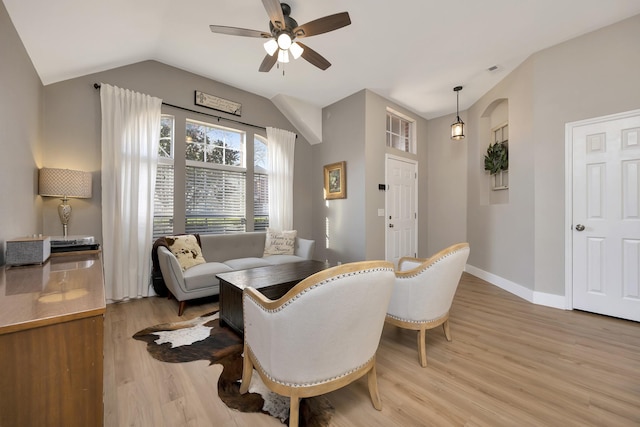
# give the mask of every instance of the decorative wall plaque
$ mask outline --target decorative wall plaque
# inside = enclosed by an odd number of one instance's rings
[[[241,116],[241,110],[242,106],[240,103],[222,98],[212,95],[195,90],[195,104],[197,105],[232,114],[239,116]]]

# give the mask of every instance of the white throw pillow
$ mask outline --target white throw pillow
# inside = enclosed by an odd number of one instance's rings
[[[167,236],[165,237],[169,250],[175,255],[180,266],[183,272],[196,265],[206,263],[196,237],[193,235],[183,235],[181,236]]]
[[[264,255],[294,255],[295,241],[297,234],[297,230],[292,230],[279,232],[273,229],[267,228]]]

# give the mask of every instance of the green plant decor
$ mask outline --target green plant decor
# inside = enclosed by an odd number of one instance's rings
[[[493,144],[490,144],[487,150],[487,153],[484,157],[484,169],[494,175],[499,172],[508,170],[508,146],[506,142],[497,142]]]

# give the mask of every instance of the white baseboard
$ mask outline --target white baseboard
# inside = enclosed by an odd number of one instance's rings
[[[466,272],[484,280],[506,291],[535,304],[561,309],[567,309],[567,305],[565,300],[565,296],[538,292],[532,290],[509,280],[467,264],[465,270]]]

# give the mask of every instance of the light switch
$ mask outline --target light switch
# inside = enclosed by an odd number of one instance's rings
[[[385,212],[384,208],[380,208],[382,209],[378,209],[378,215],[379,217],[383,217],[385,216]]]

